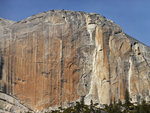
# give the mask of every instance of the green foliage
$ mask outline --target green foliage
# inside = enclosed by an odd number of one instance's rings
[[[60,110],[51,111],[50,113],[101,113],[101,109],[96,107],[97,105],[98,104],[93,104],[93,102],[91,99],[91,103],[88,107],[88,105],[85,105],[84,101],[84,97],[82,97],[80,101],[81,102],[76,102],[76,105],[74,106],[69,107],[65,109],[59,108]]]
[[[81,107],[84,107],[84,96],[82,96],[81,99],[80,104],[81,102]]]
[[[81,98],[80,102],[76,102],[76,105],[74,106],[69,107],[65,109],[59,108],[60,110],[51,111],[50,113],[101,113],[103,111],[107,113],[150,113],[150,104],[148,104],[143,100],[144,101],[140,104],[136,106],[131,103],[129,99],[129,97],[128,90],[125,95],[125,102],[123,105],[122,103],[119,99],[118,103],[114,102],[115,103],[108,105],[104,105],[106,106],[102,109],[103,108],[98,108],[97,105],[99,104],[93,104],[93,102],[91,99],[91,103],[88,107],[88,105],[85,105],[84,101],[84,97]]]
[[[129,109],[130,103],[131,105],[130,100],[129,93],[128,89],[126,89],[125,94],[125,103],[126,109]]]
[[[118,105],[121,106],[122,106],[122,103],[120,99],[118,101]]]
[[[114,104],[110,104],[109,106],[107,105],[105,105],[105,111],[107,111],[109,113],[121,113],[121,106],[119,104],[121,103],[115,103],[114,101]]]
[[[143,100],[141,104],[137,106],[136,107],[135,111],[138,113],[150,113],[150,105],[148,104]]]
[[[71,107],[68,108],[63,111],[63,113],[69,113],[74,112],[72,113],[77,113],[77,111]]]
[[[59,111],[61,110],[57,110],[53,111],[52,109],[51,113],[63,113],[61,112]]]

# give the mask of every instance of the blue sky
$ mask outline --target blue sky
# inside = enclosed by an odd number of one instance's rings
[[[61,9],[77,11],[92,12],[98,13],[104,16],[109,19],[113,20],[116,23],[120,25],[127,34],[133,37],[147,45],[150,46],[150,0],[0,0],[0,17],[12,20],[17,21],[24,19],[30,16],[41,12],[48,11],[54,9]]]

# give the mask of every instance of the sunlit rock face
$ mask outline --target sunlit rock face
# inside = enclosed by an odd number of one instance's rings
[[[67,106],[78,100],[81,96],[85,96],[85,101],[88,105],[91,99],[92,100],[101,104],[108,104],[112,101],[120,100],[124,101],[125,90],[128,89],[132,102],[139,102],[144,99],[149,102],[150,98],[150,48],[136,40],[125,34],[119,26],[104,17],[97,14],[80,12],[54,10],[48,12],[37,14],[19,22],[9,24],[1,27],[0,32],[1,47],[0,76],[0,90],[5,93],[11,95],[19,100],[24,105],[34,110],[48,109],[50,107]],[[0,22],[5,20],[1,18]]]

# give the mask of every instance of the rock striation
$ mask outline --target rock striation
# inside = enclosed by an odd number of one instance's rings
[[[17,99],[14,98],[16,97],[13,97],[4,93],[0,92],[0,113],[26,113],[30,111],[31,113],[32,109],[31,111],[28,107],[22,105]]]
[[[85,96],[85,101],[88,105],[91,99],[92,100],[101,104],[110,104],[110,102],[120,100],[124,101],[125,90],[128,90],[133,103],[134,102],[139,102],[143,100],[150,101],[150,47],[145,45],[124,33],[120,26],[98,14],[92,13],[77,12],[61,10],[52,10],[52,11],[41,13],[30,17],[24,20],[17,22],[12,22],[4,19],[0,19],[0,39],[1,43],[0,64],[0,90],[4,93],[12,96],[19,100],[22,104],[35,111],[38,110],[47,109],[51,107],[65,106],[73,104],[73,102],[77,101],[81,96]]]

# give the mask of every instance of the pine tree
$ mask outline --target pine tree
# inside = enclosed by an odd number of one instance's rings
[[[84,107],[84,97],[86,96],[82,96],[81,99],[80,104],[81,102],[81,107]]]
[[[125,105],[127,109],[129,109],[130,103],[130,99],[128,89],[126,89],[125,94]]]
[[[118,105],[121,106],[122,106],[122,103],[120,99],[118,101]]]
[[[146,104],[145,100],[143,100],[139,108],[140,112],[141,113],[148,113],[146,112],[147,108],[146,110]]]
[[[91,101],[90,104],[91,102],[90,106],[90,110],[93,111],[93,101],[91,99]]]

